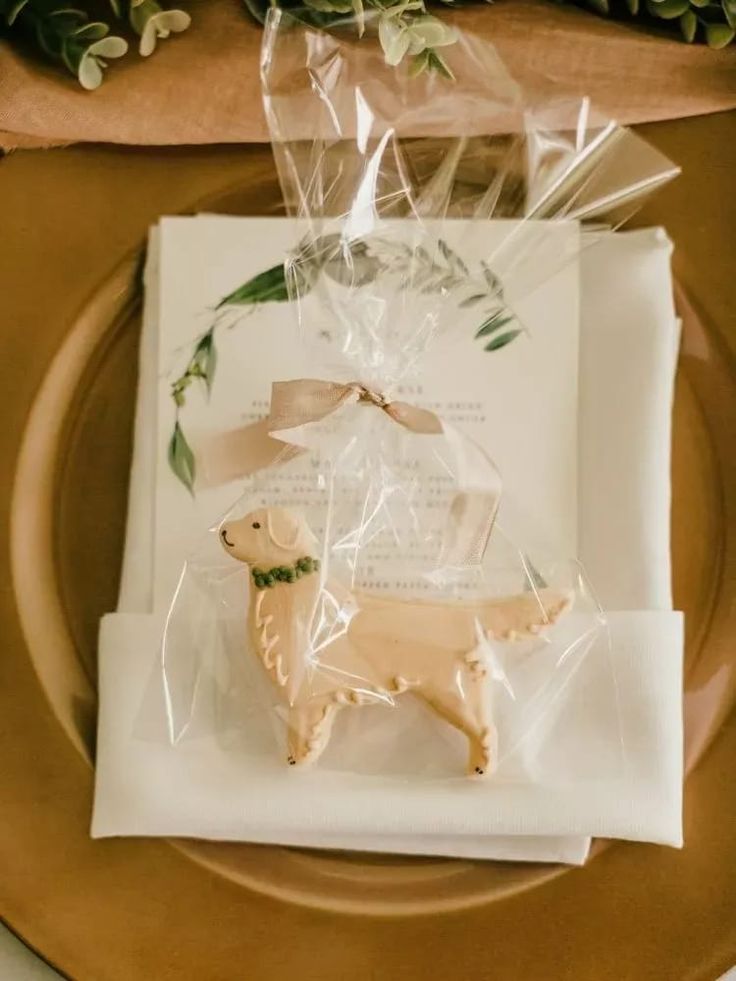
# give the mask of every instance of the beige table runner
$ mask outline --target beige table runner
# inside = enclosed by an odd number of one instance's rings
[[[112,65],[101,88],[93,93],[83,91],[70,76],[5,44],[0,44],[0,146],[5,149],[62,144],[80,141],[146,145],[266,142],[268,137],[262,114],[258,68],[261,28],[249,18],[239,0],[186,0],[181,4],[192,12],[193,24],[188,32],[161,44],[153,57],[144,60],[133,52],[122,62]],[[700,45],[687,46],[675,36],[631,24],[608,21],[574,7],[541,0],[500,0],[492,5],[481,3],[455,11],[441,10],[439,15],[494,42],[514,75],[524,82],[531,73],[546,75],[571,92],[586,92],[601,109],[625,124],[695,115],[736,107],[736,45],[716,52]]]

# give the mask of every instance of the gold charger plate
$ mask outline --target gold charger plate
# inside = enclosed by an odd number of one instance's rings
[[[12,583],[6,556],[1,603],[6,651],[1,667],[3,789],[9,800],[0,813],[1,911],[15,928],[63,969],[79,978],[277,978],[295,973],[307,978],[378,977],[567,977],[711,977],[736,957],[734,927],[723,914],[736,897],[728,814],[735,800],[726,764],[736,747],[736,731],[727,725],[688,783],[687,847],[683,852],[617,843],[580,872],[490,863],[380,859],[251,846],[131,840],[92,842],[87,838],[92,775],[85,762],[94,726],[94,655],[97,617],[114,605],[123,536],[135,376],[137,291],[132,259],[111,273],[106,262],[141,241],[147,223],[159,213],[185,210],[207,198],[218,209],[262,214],[278,199],[268,151],[257,147],[146,152],[91,148],[12,158],[0,164],[0,205],[15,251],[3,280],[9,339],[3,371],[8,417],[1,444],[9,466],[0,489],[8,509],[13,473]],[[728,645],[733,618],[735,474],[728,437],[734,434],[733,325],[727,318],[736,293],[732,277],[736,204],[716,175],[733,173],[736,117],[726,116],[648,127],[650,136],[689,168],[679,185],[664,193],[646,218],[666,221],[680,248],[678,271],[702,315],[688,315],[675,411],[674,536],[676,601],[688,612],[688,763],[699,759],[730,706],[733,672]],[[331,910],[385,914],[381,918],[336,916]]]

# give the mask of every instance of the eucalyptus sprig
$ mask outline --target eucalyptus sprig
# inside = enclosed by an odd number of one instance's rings
[[[605,16],[638,18],[642,17],[678,25],[682,35],[689,44],[701,37],[712,49],[724,48],[736,38],[736,0],[584,0],[587,6]]]
[[[453,44],[457,41],[457,32],[437,18],[428,14],[422,0],[405,0],[397,5],[384,7],[380,17],[378,35],[387,65],[397,65],[406,57],[410,58],[410,75],[416,76],[426,71],[435,71],[449,79],[454,77],[447,63],[437,49]]]
[[[374,12],[378,20],[378,39],[388,65],[397,65],[408,57],[410,74],[416,76],[426,71],[433,71],[449,79],[454,77],[445,59],[439,50],[455,43],[459,35],[454,28],[428,12],[425,0],[334,0],[242,0],[247,9],[260,23],[264,23],[269,7],[276,6],[298,12],[299,17],[319,27],[330,28],[350,20],[354,21],[359,36],[363,36],[367,10]],[[455,0],[440,0],[446,5],[452,5]]]
[[[486,339],[485,350],[499,350],[521,333],[521,328],[499,333],[506,326],[515,322],[515,317],[505,304],[503,284],[486,261],[481,260],[477,269],[472,271],[458,253],[442,238],[437,238],[431,251],[424,245],[415,246],[401,240],[375,236],[366,239],[358,238],[346,242],[337,234],[323,236],[298,252],[293,265],[302,270],[302,277],[307,278],[306,268],[313,266],[315,271],[309,276],[310,285],[314,285],[315,275],[323,275],[344,286],[358,289],[380,278],[394,278],[393,291],[398,294],[454,296],[460,309],[473,307],[478,310],[481,322],[475,334],[476,339]]]
[[[329,27],[353,17],[361,34],[366,7],[379,12],[381,28],[379,38],[388,62],[396,65],[406,57],[410,58],[410,71],[416,75],[428,69],[447,76],[449,69],[438,49],[451,45],[456,38],[454,30],[439,19],[429,14],[424,0],[243,0],[245,7],[262,24],[271,5],[298,11],[302,18],[304,5],[312,13],[315,26]],[[689,42],[702,38],[711,48],[723,48],[736,38],[736,0],[555,0],[555,2],[572,2],[589,8],[600,14],[620,18],[634,18],[678,24],[683,37]],[[438,0],[451,7],[455,0]]]
[[[207,395],[211,393],[217,362],[217,351],[214,339],[215,323],[197,341],[192,354],[184,370],[171,384],[171,395],[176,409],[174,428],[169,442],[168,453],[169,467],[192,493],[196,472],[195,458],[180,422],[180,410],[185,404],[187,391],[194,380],[199,380],[204,384]]]
[[[181,9],[169,9],[162,7],[158,0],[110,0],[111,6],[117,17],[125,17],[127,8],[127,18],[132,28],[140,36],[139,53],[146,58],[154,52],[158,40],[167,38],[173,33],[180,33],[190,26],[191,16]]]
[[[36,45],[45,57],[62,65],[77,78],[83,89],[94,90],[101,84],[110,59],[120,59],[128,50],[128,41],[112,32],[110,22],[91,16],[100,9],[95,0],[73,0],[74,6],[70,6],[70,0],[0,0],[0,26],[9,37],[23,34]],[[188,28],[191,19],[188,13],[181,10],[165,7],[156,0],[109,0],[112,17],[122,28],[129,27],[140,37],[139,54],[146,56],[154,51],[157,41]]]
[[[8,28],[23,32],[33,40],[46,57],[61,64],[74,75],[85,89],[92,90],[100,85],[108,60],[122,57],[128,49],[128,44],[123,38],[110,34],[109,24],[91,19],[85,11],[71,7],[63,0],[0,0],[0,10]]]

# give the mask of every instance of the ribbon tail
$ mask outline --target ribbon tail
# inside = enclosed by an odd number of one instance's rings
[[[423,435],[438,435],[444,433],[444,428],[440,419],[434,412],[403,402],[394,401],[386,403],[383,410],[396,422],[412,432]]]
[[[247,477],[258,471],[293,458],[302,452],[302,448],[279,439],[271,434],[272,422],[268,417],[255,423],[222,433],[218,433],[202,440],[196,451],[199,467],[198,485],[205,488],[218,486]]]

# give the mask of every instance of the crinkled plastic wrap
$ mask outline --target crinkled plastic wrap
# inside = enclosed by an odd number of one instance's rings
[[[606,665],[597,673],[596,711],[609,711],[616,731],[616,677],[604,616],[575,558],[527,552],[524,541],[510,541],[495,519],[503,485],[490,446],[481,447],[428,409],[402,401],[396,390],[418,372],[431,344],[451,344],[461,311],[476,311],[479,339],[489,348],[507,345],[523,329],[513,305],[576,255],[560,249],[555,223],[584,221],[614,227],[677,169],[636,135],[594,115],[586,99],[564,98],[546,83],[533,93],[521,91],[489,45],[463,35],[442,53],[455,79],[431,72],[413,78],[408,63],[390,67],[369,37],[357,42],[350,17],[330,34],[276,9],[267,22],[262,63],[264,101],[285,200],[296,222],[287,278],[314,377],[275,383],[270,416],[262,425],[261,467],[242,480],[242,494],[185,566],[167,620],[161,664],[171,742],[207,735],[234,740],[275,767],[301,766],[410,777],[532,779],[554,784],[578,778],[555,740],[556,723],[585,695],[580,672],[593,657]],[[475,219],[462,230],[482,243],[490,219],[503,220],[503,233],[478,267],[470,270],[452,243],[456,218]],[[620,734],[606,751],[608,772],[626,758]],[[220,456],[237,451],[238,443],[224,433]],[[367,18],[366,32],[377,30],[377,18]]]

